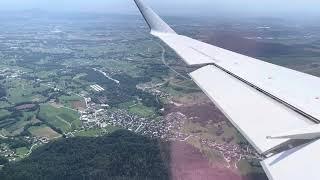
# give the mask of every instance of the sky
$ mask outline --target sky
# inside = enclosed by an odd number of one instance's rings
[[[165,15],[179,15],[183,16],[188,15],[196,15],[209,16],[218,14],[231,15],[251,15],[266,16],[285,15],[287,14],[295,16],[304,16],[309,15],[316,16],[320,16],[319,6],[320,8],[320,0],[146,0],[148,4],[149,4],[158,12]],[[137,14],[138,12],[134,5],[133,0],[0,0],[0,11],[11,10],[40,9],[53,12],[85,12],[112,13],[133,14]]]

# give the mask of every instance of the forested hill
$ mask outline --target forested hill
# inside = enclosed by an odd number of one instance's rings
[[[151,139],[123,130],[119,130],[107,136],[95,138],[79,137],[68,139],[64,139],[50,143],[38,149],[32,153],[30,157],[22,161],[13,164],[9,164],[4,167],[0,173],[1,180],[50,180],[64,180],[62,179],[75,180],[92,179],[96,180],[103,179],[111,180],[140,179],[156,179],[154,180],[169,179],[170,174],[169,171],[168,162],[170,158],[169,148],[169,144],[157,140]]]

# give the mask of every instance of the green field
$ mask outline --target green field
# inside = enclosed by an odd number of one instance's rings
[[[4,101],[0,101],[0,108],[6,108],[11,106],[8,102]]]
[[[118,105],[117,108],[124,109],[128,109],[128,108],[137,104],[137,101],[127,101],[129,102],[125,102]]]
[[[49,104],[44,104],[40,106],[39,119],[49,124],[49,125],[61,130],[64,133],[69,131],[72,130],[72,123],[79,124],[79,114],[75,111],[70,110],[65,108],[56,108]]]
[[[11,114],[9,111],[5,110],[0,110],[0,119],[5,117]]]
[[[61,96],[58,98],[61,104],[62,104],[68,107],[73,108],[73,107],[72,103],[76,101],[83,101],[83,98],[76,95],[72,95],[68,96],[64,95],[62,96]]]
[[[153,108],[147,107],[141,104],[137,104],[135,105],[134,105],[130,107],[129,108],[129,112],[130,112],[137,115],[144,117],[149,117],[154,115],[155,113],[155,109]]]
[[[54,71],[39,71],[41,72],[37,72],[37,77],[41,79],[49,79],[51,75],[52,76],[56,76],[56,72]]]
[[[22,113],[16,116],[11,116],[7,118],[0,120],[0,129],[4,129],[3,134],[3,135],[8,136],[14,136],[19,135],[22,131],[23,133],[24,128],[26,125],[34,123],[36,121],[32,118],[34,117],[36,112],[22,112]]]
[[[130,101],[128,102],[122,103],[118,105],[118,108],[125,109],[126,109],[131,113],[144,117],[149,117],[154,115],[155,113],[155,109],[153,108],[147,107],[142,104],[137,102],[138,101]]]
[[[34,87],[30,81],[23,80],[19,79],[11,79],[11,80],[7,82],[8,90],[7,89],[8,97],[8,101],[14,104],[28,102],[34,101],[33,102],[37,101],[37,102],[45,100],[45,97],[41,96],[40,93],[41,92],[42,92],[49,88],[42,86],[38,87]]]
[[[102,135],[111,133],[117,130],[119,130],[119,128],[112,126],[107,126],[106,128],[102,129],[92,129],[84,130],[73,133],[75,136],[86,137],[97,137]]]
[[[87,130],[79,131],[74,133],[75,136],[88,137],[97,137],[102,135],[105,131],[102,129],[89,129]]]
[[[26,147],[20,147],[22,148],[18,148],[14,151],[16,151],[16,155],[20,157],[20,158],[24,158],[29,152],[29,149]]]

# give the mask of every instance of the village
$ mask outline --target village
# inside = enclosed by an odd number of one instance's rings
[[[226,142],[221,143],[211,139],[203,139],[192,134],[187,134],[182,132],[183,127],[188,118],[180,112],[173,112],[165,116],[154,119],[140,117],[123,109],[118,109],[116,110],[110,109],[108,105],[104,104],[101,105],[93,103],[90,98],[85,98],[88,107],[85,111],[81,112],[81,120],[85,129],[96,128],[104,128],[108,126],[113,126],[125,129],[143,135],[154,138],[159,138],[168,141],[185,141],[191,137],[195,137],[199,139],[201,145],[221,154],[227,164],[226,167],[238,169],[237,164],[241,159],[261,159],[262,157],[249,145],[245,145],[241,146],[237,144]]]

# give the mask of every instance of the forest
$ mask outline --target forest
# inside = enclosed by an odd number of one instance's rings
[[[11,163],[6,164],[0,172],[0,180],[16,180],[20,179],[29,180],[55,180],[72,179],[76,180],[81,179],[106,179],[123,180],[127,179],[134,180],[146,179],[161,180],[170,179],[169,163],[170,161],[170,145],[166,142],[141,136],[125,130],[120,130],[102,137],[95,138],[79,137],[67,139],[61,139],[50,143],[37,149],[27,158],[19,162]]]

